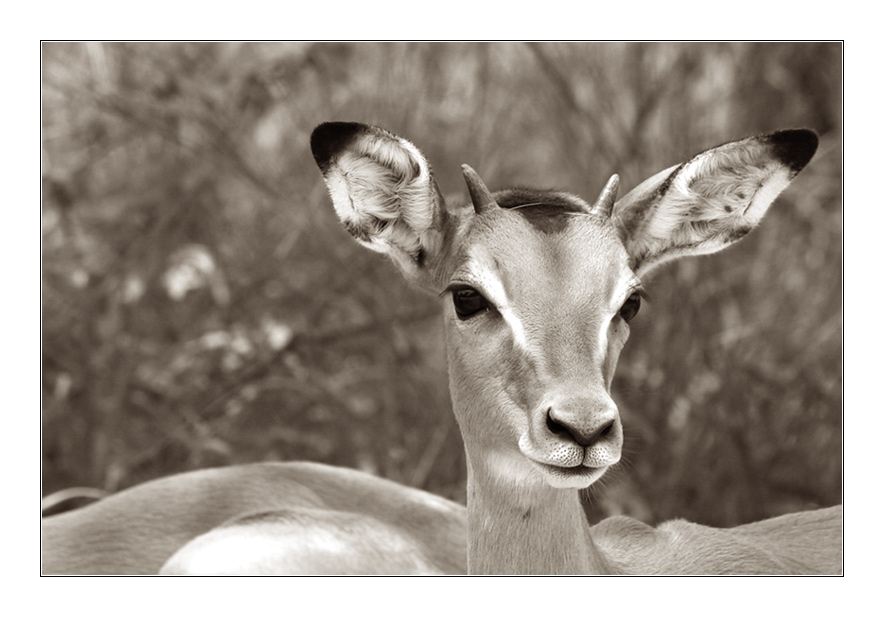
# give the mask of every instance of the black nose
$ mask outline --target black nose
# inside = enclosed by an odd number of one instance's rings
[[[576,443],[584,447],[590,447],[603,440],[612,433],[617,419],[613,417],[603,418],[598,421],[591,421],[585,426],[579,426],[574,422],[570,423],[556,418],[554,409],[549,407],[546,417],[547,428],[554,434],[561,435],[568,435]]]

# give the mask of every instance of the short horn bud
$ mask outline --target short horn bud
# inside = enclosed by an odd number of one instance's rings
[[[616,200],[619,187],[619,175],[613,174],[602,190],[598,198],[591,208],[589,213],[610,217],[612,213],[613,207]]]
[[[477,214],[480,214],[490,208],[497,207],[497,203],[492,196],[491,193],[477,173],[468,165],[464,164],[462,167],[463,175],[469,191],[471,201]]]

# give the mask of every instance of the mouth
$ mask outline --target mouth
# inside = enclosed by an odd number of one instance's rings
[[[519,438],[519,451],[530,462],[533,469],[546,484],[554,488],[585,489],[600,479],[610,467],[620,461],[621,447],[620,439],[603,439],[589,445],[583,445],[555,434],[541,433],[540,439],[532,439],[531,431],[527,431]]]
[[[570,467],[565,467],[543,463],[529,459],[549,484],[555,488],[572,488],[581,489],[586,488],[601,478],[610,466],[596,467],[588,467],[581,465]]]

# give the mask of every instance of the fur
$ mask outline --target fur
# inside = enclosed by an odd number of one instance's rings
[[[775,199],[809,159],[815,149],[816,137],[808,131],[787,131],[726,144],[699,154],[686,163],[662,172],[622,198],[615,206],[615,221],[632,260],[634,268],[639,275],[664,262],[682,256],[716,252],[740,239],[757,226]],[[790,139],[801,153],[793,155],[787,146]]]
[[[553,574],[604,573],[685,574],[840,573],[840,507],[818,513],[798,513],[779,523],[720,531],[676,520],[654,529],[631,519],[613,518],[591,529],[583,516],[577,490],[594,482],[619,458],[623,431],[608,388],[629,327],[617,316],[625,291],[638,287],[637,277],[675,257],[715,252],[740,239],[758,224],[772,202],[813,154],[817,138],[809,131],[788,131],[722,145],[651,177],[615,204],[611,219],[603,212],[588,215],[586,202],[567,193],[513,189],[490,194],[475,171],[465,171],[475,207],[456,219],[445,220],[436,215],[441,197],[426,192],[435,186],[424,173],[430,166],[408,142],[377,129],[364,126],[323,171],[331,190],[337,213],[357,239],[370,247],[395,246],[409,254],[421,251],[425,260],[416,268],[391,254],[407,276],[431,282],[438,294],[451,285],[471,285],[488,300],[489,309],[460,320],[447,305],[445,325],[453,406],[465,443],[468,465],[469,571],[473,573]],[[792,525],[815,539],[822,548],[812,552],[787,538],[783,525]],[[422,240],[433,227],[444,243],[433,247]],[[380,158],[389,162],[387,170],[376,169]]]

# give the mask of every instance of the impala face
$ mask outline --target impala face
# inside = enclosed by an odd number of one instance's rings
[[[458,244],[446,290],[445,324],[454,407],[468,448],[497,453],[497,462],[506,461],[496,472],[541,480],[555,487],[587,487],[620,459],[622,432],[618,410],[609,393],[618,357],[629,332],[628,321],[638,312],[640,283],[629,267],[628,257],[609,218],[585,213],[589,206],[577,197],[554,194],[509,192],[495,196],[500,206],[475,215]]]
[[[640,306],[639,276],[677,257],[713,253],[739,240],[755,227],[776,197],[813,156],[819,140],[811,130],[793,129],[727,143],[655,174],[615,202],[617,181],[614,176],[593,206],[570,194],[550,191],[510,190],[490,193],[476,172],[463,166],[472,207],[447,209],[426,158],[412,143],[377,127],[351,123],[327,123],[315,128],[310,145],[328,187],[337,214],[350,234],[367,248],[389,255],[407,279],[443,297],[453,407],[464,439],[471,478],[498,479],[521,491],[537,487],[580,488],[588,486],[620,459],[623,436],[618,410],[610,395],[611,380],[632,319]]]

